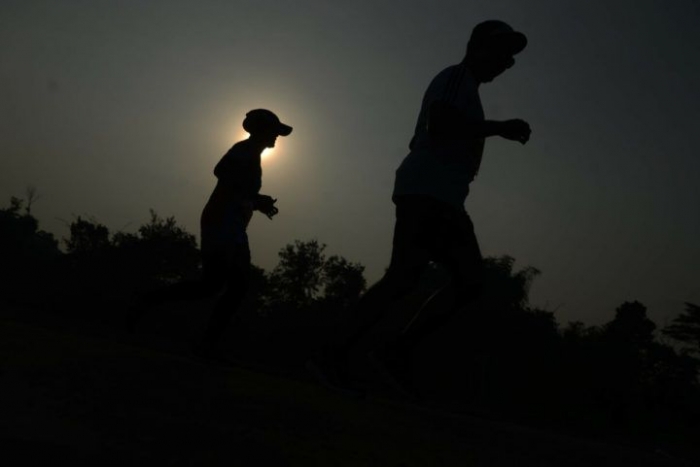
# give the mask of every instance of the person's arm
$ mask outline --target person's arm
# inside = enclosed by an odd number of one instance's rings
[[[531,133],[530,125],[522,119],[512,119],[503,121],[486,120],[478,122],[466,122],[465,127],[467,133],[479,138],[484,138],[492,136],[499,136],[506,139],[520,142],[524,144],[528,141]]]
[[[520,119],[515,119],[503,121],[486,120],[480,121],[471,121],[465,118],[457,108],[443,101],[436,101],[430,106],[428,116],[428,131],[431,137],[437,141],[443,141],[466,135],[475,138],[484,138],[494,136],[499,136],[511,140],[518,141],[523,144],[528,141],[531,131],[528,123]]]
[[[259,211],[264,214],[271,220],[279,211],[275,204],[277,200],[267,195],[257,194],[253,202],[253,209]]]

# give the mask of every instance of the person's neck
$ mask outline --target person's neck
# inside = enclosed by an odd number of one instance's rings
[[[266,143],[260,140],[256,139],[252,137],[249,137],[247,141],[248,141],[251,147],[255,150],[261,153],[267,148]]]
[[[481,86],[482,82],[479,78],[477,73],[474,71],[477,69],[476,65],[471,57],[466,56],[460,64],[465,67],[473,77],[477,84],[477,86]]]

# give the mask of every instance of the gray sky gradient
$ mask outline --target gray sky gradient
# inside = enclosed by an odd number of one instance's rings
[[[296,239],[317,239],[328,244],[328,252],[365,264],[370,282],[377,280],[388,263],[394,217],[390,198],[395,170],[406,154],[424,90],[437,71],[461,60],[472,26],[485,19],[501,18],[528,35],[529,47],[516,58],[516,66],[480,90],[486,114],[491,119],[524,118],[533,128],[532,140],[525,146],[493,138],[487,141],[483,165],[467,203],[485,255],[514,255],[517,268],[532,265],[543,271],[532,288],[532,303],[554,310],[560,323],[577,320],[596,325],[612,318],[616,306],[627,300],[641,300],[659,325],[681,312],[684,300],[700,303],[700,159],[696,137],[700,123],[700,6],[692,0],[582,1],[561,0],[505,1],[376,0],[347,2],[258,0],[188,1],[3,0],[0,6],[0,206],[33,184],[43,196],[33,208],[42,228],[64,237],[73,215],[93,216],[113,231],[132,231],[148,220],[149,207],[166,217],[172,215],[191,232],[198,234],[198,217],[215,181],[211,170],[227,149],[243,136],[240,124],[247,109],[268,107],[296,129],[264,162],[263,192],[279,198],[280,215],[272,221],[257,215],[249,228],[254,262],[268,270],[276,264],[278,249]]]

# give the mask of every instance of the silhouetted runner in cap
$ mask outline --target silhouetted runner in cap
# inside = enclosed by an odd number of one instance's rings
[[[410,355],[418,343],[479,294],[482,272],[482,257],[471,221],[464,207],[470,184],[478,172],[481,162],[485,138],[496,135],[525,144],[530,136],[530,127],[525,121],[517,119],[502,121],[485,120],[478,91],[480,84],[489,82],[514,65],[514,55],[522,51],[527,43],[526,37],[501,21],[490,20],[479,24],[473,29],[463,61],[444,69],[431,82],[424,96],[408,155],[397,170],[393,198],[397,210],[391,261],[385,276],[366,293],[356,307],[355,322],[339,340],[338,345],[326,350],[307,362],[307,367],[322,383],[337,388],[352,386],[346,367],[349,353],[374,325],[379,322],[392,307],[391,302],[405,295],[414,289],[423,271],[430,262],[440,263],[450,273],[451,283],[441,293],[454,293],[455,305],[450,311],[439,314],[427,312],[425,304],[395,338],[390,338],[384,346],[370,353],[370,357],[395,387],[409,389]]]
[[[250,252],[246,229],[254,211],[260,211],[270,219],[277,214],[276,199],[259,193],[262,183],[261,155],[264,149],[274,147],[278,136],[289,136],[293,127],[283,124],[275,114],[266,109],[255,109],[247,113],[242,126],[251,135],[248,139],[238,142],[223,156],[214,169],[217,183],[201,215],[201,247],[203,280],[196,282],[183,282],[143,294],[140,305],[134,307],[128,318],[127,324],[132,331],[145,310],[145,305],[152,305],[171,300],[192,300],[212,296],[223,291],[216,304],[208,323],[202,343],[194,349],[196,354],[207,357],[217,357],[219,345],[224,331],[232,316],[238,308],[248,288],[250,265]]]

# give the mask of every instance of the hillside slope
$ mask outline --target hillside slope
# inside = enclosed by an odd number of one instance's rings
[[[461,466],[683,466],[689,464],[661,455],[549,433],[512,424],[414,407],[376,397],[360,400],[347,399],[308,382],[245,368],[222,367],[193,359],[186,354],[145,347],[121,335],[95,335],[10,321],[1,321],[0,330],[0,437],[5,465],[40,465],[60,459],[64,465],[72,465],[331,466]]]

